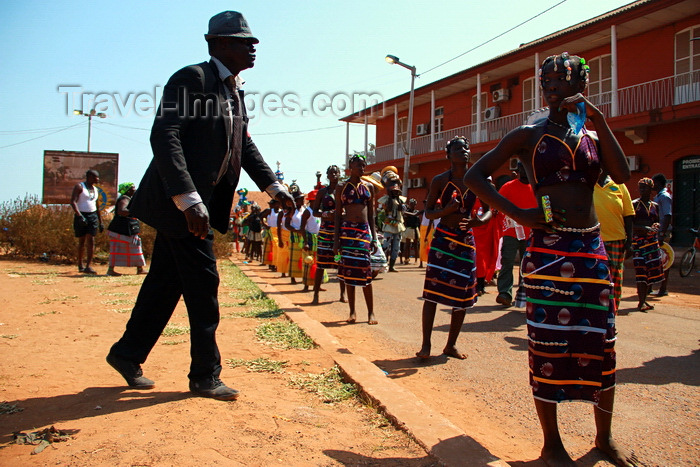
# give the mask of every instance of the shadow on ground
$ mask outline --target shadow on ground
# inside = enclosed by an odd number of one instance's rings
[[[1,416],[0,425],[0,443],[11,442],[13,432],[20,431],[31,431],[35,428],[62,422],[132,410],[194,397],[188,392],[180,392],[138,391],[125,387],[89,387],[78,393],[44,397],[31,398],[6,402],[10,405],[18,405],[23,411]]]

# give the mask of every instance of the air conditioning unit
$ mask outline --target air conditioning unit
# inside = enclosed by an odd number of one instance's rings
[[[424,135],[428,134],[429,130],[429,124],[418,124],[416,127],[416,135]]]
[[[632,171],[638,171],[639,169],[640,162],[639,161],[639,156],[627,156],[626,158],[631,172]]]
[[[508,89],[498,89],[492,92],[493,103],[494,102],[504,102],[509,100],[510,98],[510,90]]]
[[[488,121],[493,120],[499,117],[500,115],[500,107],[496,106],[486,108],[484,112],[484,120]]]
[[[511,158],[509,162],[509,170],[514,171],[516,171],[518,168],[518,158]]]
[[[411,188],[423,188],[425,185],[425,178],[411,178],[410,180],[409,178],[409,183],[408,187]]]

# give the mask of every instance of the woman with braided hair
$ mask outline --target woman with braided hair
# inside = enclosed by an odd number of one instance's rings
[[[464,181],[483,200],[518,223],[533,229],[521,268],[527,297],[527,322],[530,383],[544,438],[541,457],[549,465],[575,465],[563,444],[557,425],[557,402],[580,400],[593,403],[596,428],[595,445],[618,465],[627,466],[636,465],[636,458],[623,450],[612,438],[611,429],[615,389],[615,307],[608,263],[593,202],[593,191],[602,166],[615,182],[622,183],[630,177],[630,170],[623,152],[599,109],[583,96],[588,80],[588,68],[583,58],[564,53],[545,58],[540,70],[540,84],[549,108],[549,117],[513,130],[471,167]],[[522,163],[539,204],[537,208],[520,208],[499,194],[486,179],[516,155]],[[587,119],[597,131],[589,131],[584,127]]]
[[[337,186],[335,193],[336,203],[334,229],[334,243],[333,247],[335,258],[338,263],[338,278],[346,283],[350,313],[347,323],[356,323],[355,292],[355,287],[362,287],[368,311],[368,324],[373,325],[378,324],[373,309],[372,275],[370,259],[370,255],[377,247],[377,237],[374,218],[374,205],[372,192],[361,178],[366,166],[365,155],[355,154],[348,161],[350,176],[347,181]]]
[[[482,224],[490,219],[490,211],[481,217],[471,214],[476,198],[474,194],[463,182],[470,156],[468,140],[462,136],[456,136],[446,144],[446,156],[450,163],[450,170],[436,176],[431,182],[426,205],[425,215],[430,219],[440,218],[430,245],[423,292],[422,325],[422,346],[416,356],[426,359],[430,357],[431,349],[431,337],[437,304],[453,307],[447,342],[442,354],[464,360],[468,356],[457,349],[456,344],[468,308],[472,307],[477,301],[476,282],[476,251],[472,229],[473,226]]]
[[[317,266],[314,282],[313,294],[314,293],[312,304],[315,305],[319,304],[319,295],[325,270],[337,269],[338,265],[334,258],[333,248],[334,224],[336,204],[335,192],[340,176],[340,168],[336,165],[332,165],[327,168],[326,174],[329,182],[327,186],[320,188],[313,204],[313,215],[321,220],[321,225],[318,233]],[[340,302],[345,302],[345,281],[339,280],[340,292]]]
[[[634,211],[632,245],[638,300],[637,310],[644,312],[655,308],[646,301],[649,289],[652,285],[663,281],[664,274],[658,240],[659,222],[659,207],[657,203],[651,200],[651,192],[654,184],[651,178],[642,178],[638,184],[640,197],[632,201]]]

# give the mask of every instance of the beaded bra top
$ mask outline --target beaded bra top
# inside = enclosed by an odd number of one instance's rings
[[[357,186],[348,181],[345,184],[341,193],[341,205],[360,204],[368,205],[371,198],[371,194],[367,186],[360,182]]]
[[[321,212],[331,211],[335,209],[336,204],[335,201],[335,194],[327,189],[321,201],[320,208]]]
[[[550,134],[544,134],[535,146],[532,158],[533,169],[536,182],[536,189],[543,186],[548,186],[565,182],[581,182],[586,184],[592,189],[597,181],[601,166],[596,144],[590,134],[584,130],[574,151],[562,140]]]
[[[470,212],[472,209],[476,200],[476,195],[471,190],[467,189],[465,193],[462,193],[461,189],[455,185],[452,181],[448,181],[438,199],[443,208],[449,204],[453,198],[460,203],[460,212]]]

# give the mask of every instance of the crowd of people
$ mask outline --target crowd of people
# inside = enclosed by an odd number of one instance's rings
[[[575,465],[562,443],[557,424],[557,402],[580,400],[593,403],[596,430],[595,445],[620,465],[636,465],[636,459],[614,441],[611,432],[615,387],[615,318],[620,304],[623,259],[633,256],[640,312],[654,308],[646,301],[653,285],[660,284],[659,297],[668,292],[659,248],[668,234],[671,215],[666,179],[661,174],[639,181],[639,198],[633,201],[624,183],[631,176],[627,162],[601,111],[583,96],[590,71],[583,58],[565,53],[545,58],[538,75],[549,111],[547,116],[509,132],[494,148],[472,164],[468,138],[456,136],[445,145],[446,171],[434,177],[423,205],[402,195],[402,182],[394,166],[366,175],[367,160],[361,153],[349,157],[345,175],[335,164],[326,169],[327,182],[306,193],[295,183],[288,185],[265,163],[248,133],[239,72],[254,65],[256,38],[240,13],[229,11],[212,17],[206,36],[212,60],[180,69],[169,81],[151,135],[154,157],[137,191],[132,184],[122,184],[110,233],[111,255],[109,274],[116,275],[115,266],[134,266],[143,273],[136,217],[155,227],[157,234],[150,268],[122,337],[112,347],[106,360],[135,389],[150,389],[156,383],[144,376],[141,367],[184,294],[191,325],[190,391],[199,396],[233,401],[239,394],[220,380],[221,359],[214,335],[218,324],[218,279],[212,229],[229,234],[231,208],[241,168],[272,198],[266,207],[240,201],[233,220],[233,236],[249,261],[257,261],[314,294],[312,304],[320,304],[321,287],[334,272],[339,284],[339,301],[349,303],[348,324],[358,321],[355,289],[361,286],[370,326],[379,322],[373,299],[373,280],[380,272],[397,273],[396,263],[425,265],[422,312],[422,342],[416,357],[430,359],[432,330],[438,304],[451,308],[451,321],[443,354],[459,359],[467,358],[456,345],[466,314],[491,283],[497,287],[496,303],[503,307],[524,306],[527,325],[529,380],[544,437],[541,456],[548,465]],[[93,188],[100,175],[88,172],[85,182],[74,187],[75,235],[80,238],[79,269],[92,274],[91,241],[101,226]],[[226,103],[227,114],[183,115],[167,110],[180,108],[183,99],[199,99],[206,94]],[[490,177],[515,156],[519,161],[511,180],[496,186]],[[520,263],[517,285],[513,274],[516,261]]]

